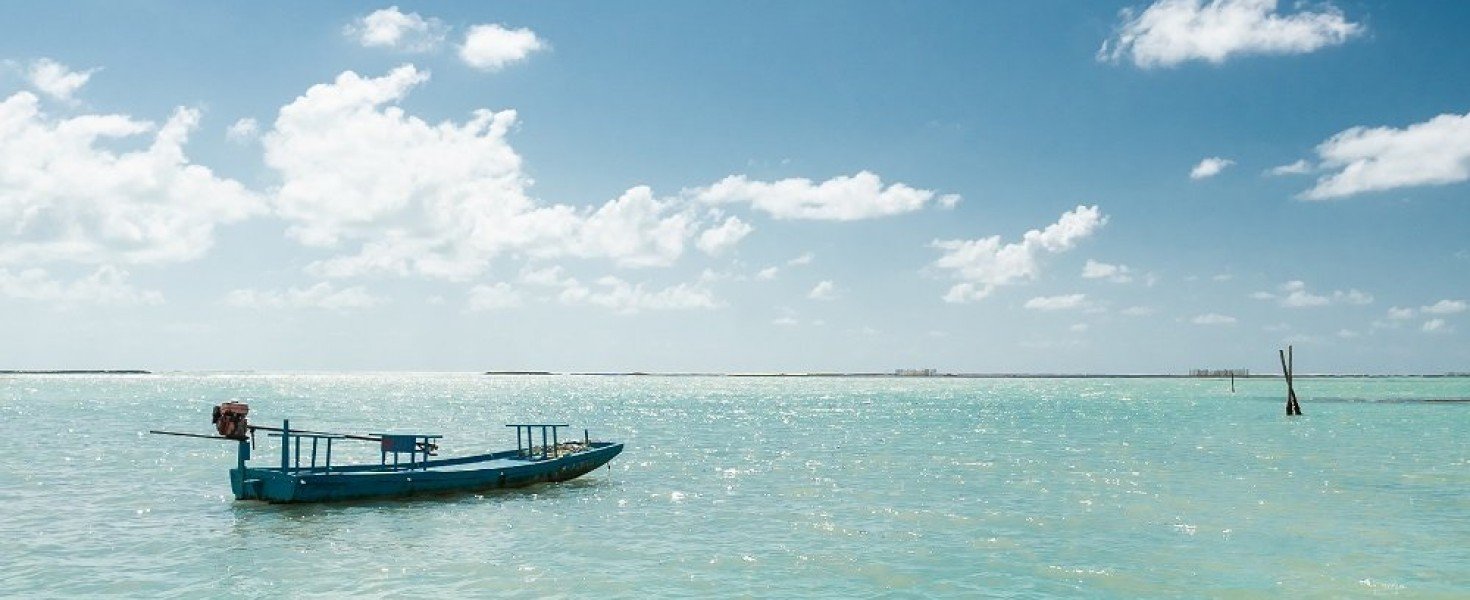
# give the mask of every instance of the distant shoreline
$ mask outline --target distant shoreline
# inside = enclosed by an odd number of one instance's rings
[[[1228,376],[1204,376],[1184,374],[1118,374],[1102,373],[1080,374],[1056,373],[937,373],[930,375],[900,375],[890,372],[655,372],[632,371],[626,372],[505,370],[497,371],[471,372],[483,376],[586,376],[609,377],[722,377],[745,378],[856,378],[879,379],[1196,379],[1225,380]],[[52,370],[0,370],[0,376],[21,375],[146,375],[204,373],[293,373],[293,371],[168,371],[160,373],[142,369],[56,369]],[[1342,374],[1326,373],[1293,375],[1297,378],[1328,379],[1341,378],[1470,378],[1470,372],[1450,372],[1434,374]],[[1236,375],[1235,379],[1283,379],[1281,374],[1254,373],[1247,375]],[[299,371],[304,374],[334,373],[351,374],[356,371]],[[362,373],[381,373],[393,371],[362,371]],[[454,371],[447,371],[443,373],[466,373]],[[404,371],[404,373],[417,373],[420,371]]]
[[[782,372],[764,373],[674,372],[668,373],[646,372],[572,372],[560,373],[541,371],[487,371],[483,375],[557,375],[590,376],[703,377],[777,378],[880,378],[903,379],[1170,379],[1229,379],[1229,376],[1202,376],[1183,374],[1076,374],[1054,373],[940,373],[932,375],[899,375],[889,372]],[[1294,374],[1293,378],[1470,378],[1470,373],[1454,373],[1433,374]],[[1282,379],[1281,374],[1251,374],[1247,375],[1237,375],[1235,379]]]
[[[0,375],[124,375],[153,374],[148,370],[89,370],[71,369],[69,370],[0,370]]]

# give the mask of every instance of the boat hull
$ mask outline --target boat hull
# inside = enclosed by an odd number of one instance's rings
[[[601,443],[583,451],[541,460],[522,460],[514,451],[426,462],[412,469],[370,465],[335,467],[330,470],[256,468],[236,469],[230,471],[233,490],[237,500],[263,500],[274,503],[326,502],[368,498],[403,497],[424,494],[522,487],[535,484],[570,480],[603,466],[623,450],[621,443]]]

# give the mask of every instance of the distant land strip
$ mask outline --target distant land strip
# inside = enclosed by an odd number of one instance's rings
[[[0,375],[124,375],[151,374],[151,372],[146,370],[136,370],[123,369],[119,370],[0,370]]]
[[[486,371],[484,375],[544,375],[611,376],[686,377],[802,378],[882,378],[915,379],[951,378],[970,379],[1226,379],[1226,376],[1202,376],[1186,374],[1101,374],[1033,373],[938,373],[927,375],[896,374],[892,372],[671,372],[664,373],[635,371],[631,372],[571,372],[561,373],[545,371]],[[1435,374],[1293,374],[1293,378],[1461,378],[1470,377],[1470,373],[1454,372]],[[1236,379],[1282,379],[1282,374],[1259,374],[1237,375]]]
[[[1222,376],[1203,376],[1184,374],[1127,374],[1105,373],[1086,374],[1066,373],[968,373],[896,374],[892,372],[647,372],[640,371],[622,372],[561,372],[530,370],[492,370],[481,373],[490,376],[549,376],[560,375],[583,376],[708,377],[777,378],[842,378],[955,379],[1226,379]],[[0,370],[0,376],[9,375],[152,375],[152,371],[136,369],[59,369],[55,370]],[[1297,378],[1327,379],[1332,378],[1470,378],[1470,372],[1451,372],[1435,374],[1293,374]],[[1248,375],[1237,375],[1235,379],[1282,379],[1280,374],[1253,373]]]
[[[1356,397],[1315,396],[1308,398],[1314,403],[1342,403],[1351,404],[1364,403],[1387,404],[1424,403],[1470,403],[1470,397],[1427,397],[1423,398],[1407,397],[1392,397],[1378,398]]]

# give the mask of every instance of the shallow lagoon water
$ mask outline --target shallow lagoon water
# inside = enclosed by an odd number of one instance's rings
[[[14,376],[0,380],[0,596],[431,596],[1041,597],[1236,596],[1345,596],[1467,597],[1470,586],[1470,404],[1422,401],[1470,397],[1470,379],[1303,379],[1298,384],[1305,417],[1285,418],[1281,380],[1241,379],[1232,395],[1226,381],[1177,379],[975,379],[494,376],[463,374],[168,374],[141,376]],[[575,481],[509,491],[323,505],[279,506],[232,500],[226,476],[235,451],[228,443],[146,435],[149,428],[207,432],[210,406],[232,398],[250,403],[253,423],[358,432],[395,428],[445,434],[445,456],[514,447],[514,433],[503,423],[552,420],[590,428],[593,438],[625,441],[627,449],[612,465]],[[276,447],[263,437],[256,458],[269,463]],[[364,443],[355,456],[376,461],[376,449]]]

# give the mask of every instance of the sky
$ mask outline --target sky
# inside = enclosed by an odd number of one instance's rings
[[[1470,5],[1462,2],[1164,0],[1123,2],[685,2],[273,3],[153,2],[0,3],[0,312],[0,369],[292,370],[786,372],[935,368],[945,372],[1179,373],[1195,367],[1277,371],[1276,349],[1294,345],[1299,373],[1438,373],[1470,370],[1470,64]]]

